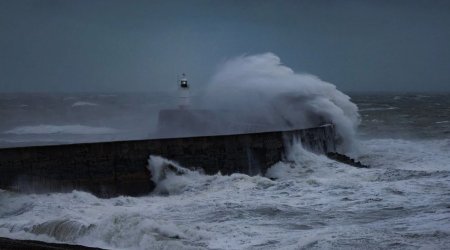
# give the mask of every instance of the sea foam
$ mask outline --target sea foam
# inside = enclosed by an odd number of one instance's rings
[[[427,141],[423,146],[413,146],[418,142],[395,140],[363,140],[363,158],[375,167],[368,169],[359,169],[344,165],[304,150],[298,143],[292,143],[287,154],[287,161],[273,166],[269,172],[277,180],[271,180],[265,177],[236,174],[225,176],[218,174],[210,176],[184,168],[175,162],[156,156],[149,156],[149,167],[159,189],[145,197],[119,197],[108,199],[101,199],[84,192],[37,194],[22,194],[6,191],[0,192],[0,235],[12,238],[60,241],[110,249],[284,249],[313,248],[321,249],[341,248],[384,248],[416,246],[443,249],[450,243],[448,224],[449,215],[448,210],[449,177],[448,150],[450,145],[448,140]],[[442,167],[424,174],[421,168],[440,158],[447,159],[438,162]],[[164,185],[179,182],[178,186]],[[402,153],[403,157],[393,157]]]
[[[99,106],[97,105],[99,104],[90,102],[82,101],[78,101],[74,103],[73,102],[72,107],[75,107],[90,106]]]

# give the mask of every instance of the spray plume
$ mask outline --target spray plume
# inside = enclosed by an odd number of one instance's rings
[[[220,110],[226,110],[227,121],[229,125],[231,120],[243,124],[254,124],[255,128],[274,129],[295,129],[319,126],[325,123],[335,123],[338,138],[341,143],[339,151],[348,153],[354,150],[355,132],[360,120],[357,106],[350,101],[350,97],[337,90],[334,85],[326,82],[313,75],[296,73],[291,69],[281,64],[280,58],[271,52],[257,55],[242,56],[226,61],[218,70],[207,87],[203,105],[209,109]]]

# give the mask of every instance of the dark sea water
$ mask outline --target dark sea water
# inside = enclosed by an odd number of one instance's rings
[[[207,176],[191,171],[182,176],[170,176],[158,185],[168,196],[155,193],[141,198],[125,197],[101,199],[84,192],[75,191],[64,194],[25,195],[0,190],[0,236],[14,238],[62,242],[117,249],[448,249],[450,245],[450,94],[351,94],[352,100],[359,108],[361,124],[358,130],[358,143],[359,159],[371,169],[357,169],[308,152],[297,144],[289,154],[293,163],[278,163],[271,168],[268,174],[278,179],[273,181],[265,177],[236,174],[229,176]],[[111,140],[149,138],[156,126],[158,110],[173,106],[177,101],[173,96],[162,93],[148,94],[0,94],[0,147]]]
[[[372,94],[368,95],[358,94],[352,95],[352,101],[358,105],[360,114],[363,122],[359,128],[359,134],[364,138],[373,138],[377,137],[390,138],[417,139],[437,139],[450,138],[450,94],[405,94],[401,95],[393,94]]]
[[[148,138],[156,126],[158,111],[161,109],[174,106],[177,98],[164,93],[149,93],[143,94],[137,93],[125,94],[107,93],[103,94],[99,93],[57,94],[38,93],[20,94],[0,94],[0,141],[0,147],[23,146],[28,145],[55,144],[81,142],[90,142],[110,140],[137,139]]]

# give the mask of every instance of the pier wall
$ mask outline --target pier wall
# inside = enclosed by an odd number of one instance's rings
[[[231,135],[141,140],[61,145],[8,148],[0,149],[0,188],[25,192],[66,192],[76,189],[90,192],[100,197],[110,197],[120,195],[126,195],[135,196],[148,194],[155,186],[150,180],[151,174],[147,168],[149,155],[157,155],[175,161],[188,168],[202,168],[206,174],[214,174],[220,171],[222,174],[243,173],[252,175],[265,173],[267,169],[275,163],[283,159],[286,145],[295,138],[302,141],[304,147],[319,153],[335,152],[335,135],[334,126],[327,125],[321,127],[299,130]]]

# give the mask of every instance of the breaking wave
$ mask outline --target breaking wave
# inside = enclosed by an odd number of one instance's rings
[[[74,107],[89,106],[98,106],[98,104],[97,103],[82,101],[78,101],[74,103],[70,106]]]
[[[357,106],[350,101],[350,97],[337,90],[334,85],[324,81],[313,75],[296,73],[289,67],[282,65],[280,58],[271,52],[263,54],[238,57],[225,62],[217,71],[207,88],[203,106],[219,110],[231,110],[236,121],[249,124],[254,123],[265,124],[272,129],[293,129],[313,127],[332,122],[336,125],[337,133],[342,142],[340,152],[348,152],[354,150],[355,136],[355,130],[360,121]]]
[[[245,186],[256,184],[258,186],[270,186],[274,184],[271,180],[261,176],[249,176],[245,174],[236,173],[228,176],[223,176],[220,172],[215,175],[205,175],[202,170],[192,170],[182,167],[177,163],[159,156],[150,155],[148,163],[148,168],[152,174],[152,181],[157,185],[153,193],[161,195],[169,195],[180,194],[186,192],[201,192],[208,191],[215,192],[220,191],[215,188],[222,188],[225,182],[233,182],[240,181],[247,183]]]
[[[110,249],[292,249],[305,248],[321,249],[366,248],[424,248],[443,249],[450,243],[448,203],[450,168],[448,152],[450,145],[449,140],[424,141],[422,145],[406,140],[377,139],[364,141],[361,159],[372,165],[371,169],[353,168],[307,151],[298,143],[292,144],[286,155],[286,161],[277,163],[268,170],[265,177],[236,174],[225,176],[219,174],[208,176],[199,171],[186,169],[175,162],[158,156],[149,156],[148,166],[157,187],[153,193],[144,197],[118,197],[110,199],[101,199],[84,192],[58,193],[34,195],[0,191],[0,235],[12,238],[33,239],[55,242],[60,241]]]

